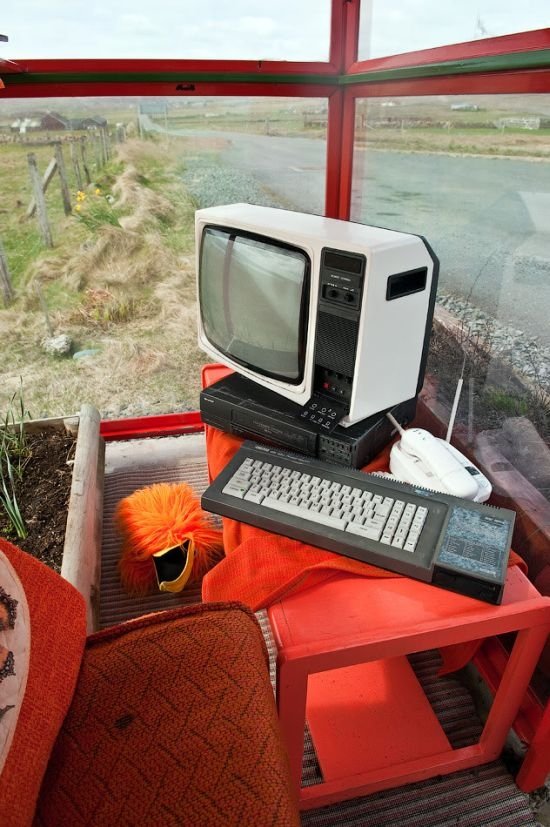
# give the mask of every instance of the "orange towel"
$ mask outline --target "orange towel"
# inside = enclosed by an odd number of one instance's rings
[[[243,523],[223,518],[223,541],[226,557],[204,576],[202,596],[204,601],[238,600],[248,605],[255,611],[270,605],[285,594],[301,585],[309,587],[329,577],[336,571],[371,577],[397,577],[401,575],[278,535],[273,534]],[[241,439],[224,433],[215,428],[206,426],[207,455],[210,478],[215,478],[229,461],[242,443]],[[387,470],[390,445],[363,470],[372,471]],[[526,571],[525,562],[512,551],[510,558],[510,564],[521,564]]]
[[[270,605],[291,591],[303,587],[310,587],[330,577],[337,571],[367,577],[400,577],[401,575],[244,524],[224,517],[223,522],[223,539],[225,558],[204,576],[202,588],[203,601],[239,600],[257,611]],[[210,478],[214,479],[231,459],[242,443],[242,439],[226,434],[215,428],[206,425],[207,460]],[[464,665],[472,657],[480,643],[475,641],[468,644],[449,647],[442,651],[444,672],[454,671]],[[388,446],[362,470],[371,472],[388,470],[390,446]],[[230,372],[217,365],[203,367],[203,387],[217,381]],[[526,563],[512,550],[508,565],[519,565],[527,572]]]
[[[205,601],[227,600],[229,595],[248,605],[256,611],[269,605],[299,585],[310,586],[327,578],[336,571],[374,577],[396,577],[395,573],[275,534],[224,517],[223,524],[223,539],[225,558],[206,574],[203,580],[202,595]],[[212,479],[216,477],[241,445],[243,440],[206,426],[206,439],[209,473]],[[389,446],[377,459],[368,466],[369,471],[387,469]]]

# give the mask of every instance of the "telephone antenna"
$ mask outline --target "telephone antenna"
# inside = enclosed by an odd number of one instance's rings
[[[460,375],[456,389],[451,412],[445,441],[450,442],[455,420],[460,397],[462,389],[464,372],[466,360],[466,356],[465,354]]]
[[[394,418],[392,414],[388,411],[387,413],[386,411],[386,416],[392,424],[397,430],[402,436],[404,432],[404,430],[399,422]]]

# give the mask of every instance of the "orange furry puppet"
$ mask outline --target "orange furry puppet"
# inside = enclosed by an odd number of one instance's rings
[[[124,539],[119,566],[122,582],[128,593],[145,594],[154,590],[157,585],[163,591],[179,591],[189,579],[194,580],[200,578],[211,565],[222,546],[222,531],[214,528],[208,516],[201,508],[200,503],[193,489],[187,483],[158,483],[136,491],[119,502],[114,518]],[[186,554],[187,563],[172,587],[164,588],[154,566],[160,555],[176,549]]]

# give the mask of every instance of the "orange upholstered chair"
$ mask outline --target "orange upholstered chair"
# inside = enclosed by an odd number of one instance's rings
[[[291,791],[287,758],[281,738],[268,671],[267,650],[255,615],[238,603],[205,604],[152,614],[86,637],[85,603],[73,587],[29,555],[0,539],[0,821],[13,827],[29,825],[202,825],[299,825],[297,806]]]

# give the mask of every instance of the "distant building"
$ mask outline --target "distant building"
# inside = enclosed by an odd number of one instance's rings
[[[509,117],[498,119],[495,123],[498,129],[503,129],[507,128],[516,129],[537,130],[541,128],[541,117]]]
[[[102,116],[90,116],[83,118],[69,118],[54,112],[49,112],[41,116],[41,128],[48,131],[67,130],[83,130],[97,128],[103,128],[107,126],[107,120]]]
[[[103,128],[107,126],[107,120],[105,117],[97,115],[99,116],[86,117],[78,121],[73,121],[73,125],[72,129],[82,129]],[[74,124],[78,123],[78,126]]]
[[[480,111],[481,107],[479,105],[472,103],[456,103],[451,105],[451,110],[456,111]]]
[[[41,118],[27,117],[15,119],[10,125],[10,131],[14,133],[24,134],[30,131],[41,130]]]
[[[72,128],[70,119],[55,112],[48,112],[41,117],[41,128],[48,131],[67,130]]]
[[[152,116],[159,115],[166,116],[168,111],[168,106],[167,102],[161,99],[153,99],[153,100],[140,101],[138,110],[140,115],[147,115]]]

